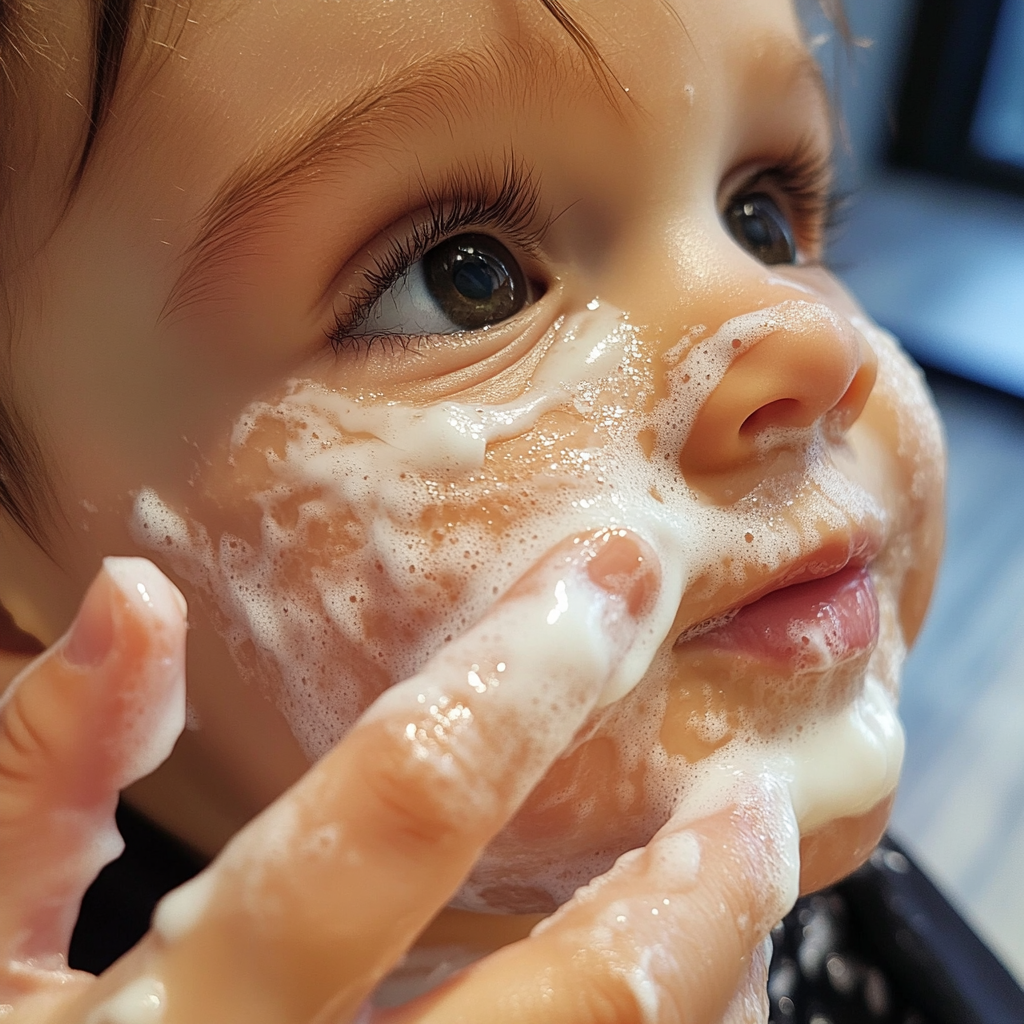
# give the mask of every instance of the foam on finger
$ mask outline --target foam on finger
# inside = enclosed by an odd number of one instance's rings
[[[103,571],[116,586],[137,625],[146,635],[146,645],[133,663],[131,681],[121,689],[119,725],[107,741],[116,747],[123,762],[120,789],[151,773],[168,757],[184,727],[186,715],[184,645],[187,605],[179,590],[148,559],[135,557],[107,557],[103,563]]]
[[[603,548],[625,540],[625,531],[604,531],[593,537],[576,538],[531,576],[528,586],[518,586],[478,625],[436,655],[421,674],[387,691],[366,714],[364,723],[382,720],[399,729],[420,771],[433,770],[440,780],[461,772],[474,784],[451,787],[453,799],[463,805],[475,791],[505,789],[503,816],[520,802],[569,742],[600,698],[603,686],[629,651],[639,627],[625,595],[611,593],[595,584],[585,567]],[[658,568],[649,554],[642,585],[653,599],[657,590]],[[463,749],[451,741],[458,735],[484,745]]]
[[[578,891],[572,899],[533,930],[530,938],[499,951],[421,1003],[408,1006],[409,1017],[425,1024],[440,1024],[487,1002],[498,1019],[528,1019],[537,1024],[591,1024],[595,1020],[619,1019],[651,1024],[667,1024],[681,1020],[725,1020],[732,1024],[758,1019],[766,960],[764,942],[772,926],[791,907],[797,892],[799,851],[796,821],[785,787],[768,776],[747,779],[738,804],[695,822],[670,821],[647,847],[627,852],[606,872]],[[420,993],[443,980],[423,964]],[[407,996],[414,982],[407,976],[402,979]]]

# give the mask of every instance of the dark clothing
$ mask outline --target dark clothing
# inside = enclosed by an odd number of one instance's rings
[[[161,897],[193,876],[205,865],[203,859],[179,841],[121,802],[115,819],[126,844],[123,855],[104,869],[86,893],[71,943],[69,961],[72,967],[99,974],[140,940],[148,928],[153,910]]]

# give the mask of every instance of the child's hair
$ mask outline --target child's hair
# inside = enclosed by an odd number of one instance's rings
[[[93,0],[93,51],[92,84],[86,136],[70,181],[73,187],[80,180],[100,127],[105,119],[113,95],[126,47],[136,0]],[[0,0],[0,62],[8,87],[16,81],[15,60],[26,60],[32,52],[45,53],[48,42],[43,34],[35,38],[38,27],[32,24],[36,6],[29,0]],[[4,109],[4,121],[8,120],[9,111]]]

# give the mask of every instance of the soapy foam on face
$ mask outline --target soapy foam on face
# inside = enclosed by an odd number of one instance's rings
[[[151,489],[137,495],[133,528],[139,542],[163,552],[177,571],[210,598],[243,670],[268,682],[293,731],[312,759],[328,750],[379,692],[416,672],[431,655],[475,622],[530,564],[565,537],[602,528],[629,527],[654,547],[662,570],[662,591],[642,625],[640,637],[605,689],[604,704],[620,701],[645,677],[671,678],[671,656],[664,651],[682,594],[697,580],[743,581],[745,565],[769,571],[819,546],[822,533],[882,518],[877,505],[830,464],[817,427],[789,432],[784,442],[801,458],[802,472],[769,482],[729,508],[705,504],[679,474],[678,456],[700,410],[734,360],[774,332],[830,327],[836,314],[818,303],[790,301],[735,318],[709,337],[686,341],[665,354],[667,393],[655,400],[636,330],[606,308],[556,323],[543,343],[546,349],[530,384],[516,400],[493,406],[446,401],[421,408],[399,403],[363,403],[309,381],[296,381],[279,401],[253,403],[235,426],[228,463],[256,452],[262,461],[260,485],[249,495],[260,523],[255,533],[212,535],[200,520],[173,510]],[[645,760],[651,822],[664,821],[677,801],[707,786],[714,773],[665,754],[657,737],[659,696],[653,687],[646,712],[618,734],[624,778]],[[892,711],[877,700],[852,714],[863,725],[843,732],[850,751],[862,740],[869,761],[884,736],[886,765],[899,761]],[[858,794],[800,796],[805,821],[828,820],[887,794],[893,772],[878,769]],[[790,765],[794,790],[803,793],[802,742],[797,734],[775,738],[776,751],[759,750],[756,728],[728,744],[772,765]],[[590,428],[589,443],[543,446],[547,422],[567,407]],[[607,853],[581,858],[567,876],[538,882],[563,899],[571,885],[608,867]],[[530,442],[511,481],[495,470],[506,451]],[[640,440],[645,433],[654,439],[649,456]]]

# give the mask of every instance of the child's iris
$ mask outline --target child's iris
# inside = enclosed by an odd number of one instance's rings
[[[728,228],[740,245],[763,263],[768,265],[794,263],[797,255],[792,229],[787,219],[773,199],[763,192],[736,197],[727,209],[725,217]]]
[[[526,282],[522,271],[512,254],[496,239],[481,234],[462,234],[449,239],[433,248],[424,256],[423,265],[427,287],[443,312],[458,327],[469,330],[500,322],[518,313],[523,307],[527,298]]]

